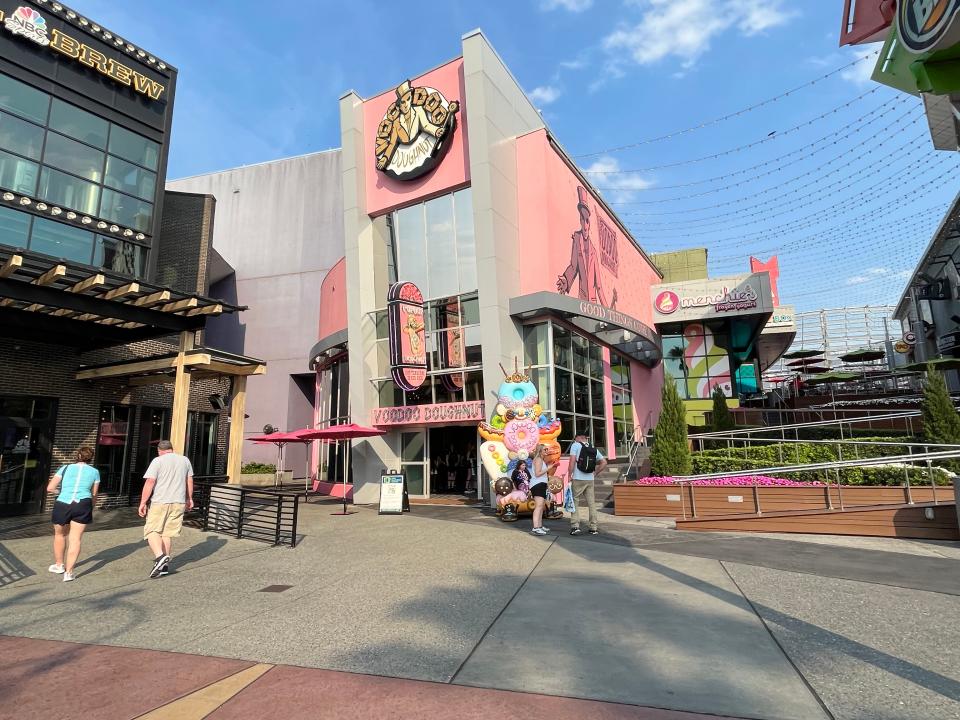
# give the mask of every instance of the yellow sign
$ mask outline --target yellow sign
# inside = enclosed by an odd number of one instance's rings
[[[902,340],[899,340],[894,343],[893,348],[897,353],[904,354],[908,353],[910,349],[910,345],[906,341]]]
[[[105,55],[57,29],[51,29],[48,37],[45,19],[32,8],[20,7],[4,21],[4,27],[13,34],[22,36],[41,46],[45,46],[59,53],[76,60],[121,84],[132,87],[135,91],[155,100],[159,99],[165,88],[162,84]],[[0,21],[4,14],[0,11]]]

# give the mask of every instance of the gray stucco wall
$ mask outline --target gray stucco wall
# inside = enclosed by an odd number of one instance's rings
[[[207,338],[213,346],[267,360],[267,375],[251,378],[248,384],[246,434],[258,433],[267,422],[286,431],[303,427],[310,417],[309,405],[292,376],[310,374],[308,352],[318,338],[320,285],[329,269],[344,255],[343,210],[341,184],[341,151],[332,150],[168,182],[168,190],[211,194],[217,199],[213,241],[214,248],[236,273],[210,285],[212,294],[250,307],[238,317],[210,320]],[[275,461],[275,447],[247,444],[243,460]],[[294,446],[287,450],[287,468],[302,476],[304,465],[304,449]]]

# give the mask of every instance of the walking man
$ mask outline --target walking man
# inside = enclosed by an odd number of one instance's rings
[[[571,535],[579,535],[583,533],[580,527],[580,510],[583,502],[586,501],[588,509],[589,534],[598,535],[598,517],[595,499],[594,485],[595,473],[602,472],[607,465],[607,461],[598,449],[589,444],[587,436],[582,433],[576,435],[569,449],[570,460],[568,466],[568,470],[575,507],[571,517]]]
[[[149,577],[154,578],[168,574],[171,558],[172,538],[177,537],[181,534],[184,512],[193,509],[193,469],[189,459],[173,452],[172,443],[162,439],[158,444],[158,457],[154,458],[144,475],[145,480],[138,512],[141,517],[145,517],[144,536],[156,559]],[[147,506],[148,500],[150,504],[148,512]]]

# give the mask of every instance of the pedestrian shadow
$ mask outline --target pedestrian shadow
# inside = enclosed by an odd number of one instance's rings
[[[77,563],[77,569],[83,568],[83,574],[89,574],[97,572],[110,563],[120,560],[129,556],[145,545],[142,541],[136,541],[105,549]]]
[[[33,570],[20,561],[18,557],[8,549],[0,542],[0,588],[36,574]]]
[[[176,548],[174,545],[174,551],[175,567],[179,569],[185,566],[196,563],[214,555],[228,544],[228,539],[214,535],[210,535],[205,538],[203,542],[195,544],[181,553],[176,553]],[[138,545],[143,546],[143,542]]]

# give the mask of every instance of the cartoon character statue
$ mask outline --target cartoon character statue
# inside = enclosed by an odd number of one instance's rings
[[[515,360],[515,372],[509,376],[501,365],[505,378],[498,391],[498,403],[490,421],[479,423],[479,433],[484,441],[480,447],[480,457],[491,479],[493,492],[497,495],[498,514],[504,522],[516,521],[520,513],[532,512],[535,503],[525,483],[515,488],[510,476],[518,463],[530,459],[539,443],[545,445],[544,459],[548,467],[548,501],[547,518],[563,517],[556,502],[562,497],[563,481],[553,474],[561,454],[560,447],[556,440],[562,430],[560,421],[549,417],[543,413],[536,388],[527,375],[517,371]]]

